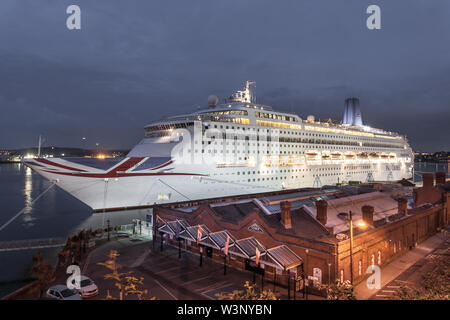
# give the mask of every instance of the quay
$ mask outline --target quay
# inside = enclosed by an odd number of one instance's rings
[[[63,247],[66,243],[66,239],[62,238],[47,238],[43,239],[29,239],[25,240],[5,241],[0,242],[0,252],[5,252],[25,250],[45,249],[48,248]]]

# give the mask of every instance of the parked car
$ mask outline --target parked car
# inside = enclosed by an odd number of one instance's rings
[[[63,285],[56,285],[51,287],[47,290],[46,295],[48,298],[60,300],[82,300],[81,294],[76,290],[72,289],[69,289],[67,286]]]
[[[98,288],[96,284],[89,277],[81,275],[81,281],[80,285],[81,289],[79,291],[82,297],[85,298],[91,297],[99,294],[98,289]]]

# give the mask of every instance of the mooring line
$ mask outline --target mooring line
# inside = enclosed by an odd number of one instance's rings
[[[5,228],[18,217],[23,213],[24,213],[27,208],[32,205],[39,199],[55,185],[56,185],[56,182],[53,182],[49,187],[32,201],[29,206],[24,207],[21,211],[20,211],[4,224],[0,227],[0,231],[1,231]]]

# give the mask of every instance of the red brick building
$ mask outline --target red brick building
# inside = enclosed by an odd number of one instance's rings
[[[225,244],[229,236],[229,253],[226,259],[227,266],[250,270],[256,259],[256,252],[260,251],[259,265],[264,271],[265,280],[286,284],[289,273],[296,279],[298,290],[302,287],[304,277],[312,277],[314,284],[332,282],[336,280],[352,280],[355,285],[367,276],[366,269],[373,264],[383,266],[437,232],[437,230],[447,224],[449,218],[450,184],[445,182],[445,174],[438,173],[435,186],[433,182],[433,175],[425,174],[423,187],[414,189],[400,184],[369,184],[357,186],[335,187],[313,190],[295,190],[288,192],[252,196],[247,199],[232,197],[210,202],[206,200],[179,204],[158,206],[154,208],[155,239],[159,242],[164,234],[164,242],[194,252],[223,263]],[[353,225],[353,246],[350,245],[350,211]],[[200,227],[202,231],[201,239],[197,245]]]

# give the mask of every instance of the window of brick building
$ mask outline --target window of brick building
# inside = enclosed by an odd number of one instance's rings
[[[343,283],[344,281],[344,271],[345,270],[341,269],[340,274],[340,282]]]
[[[378,251],[377,257],[378,265],[381,265],[381,251]]]
[[[317,278],[317,281],[314,282],[317,282],[319,284],[323,283],[322,282],[322,270],[319,268],[313,268],[313,276]]]
[[[359,260],[358,265],[358,275],[361,276],[362,274],[362,260]]]
[[[375,256],[373,253],[371,256],[371,265],[373,266],[375,263]]]

